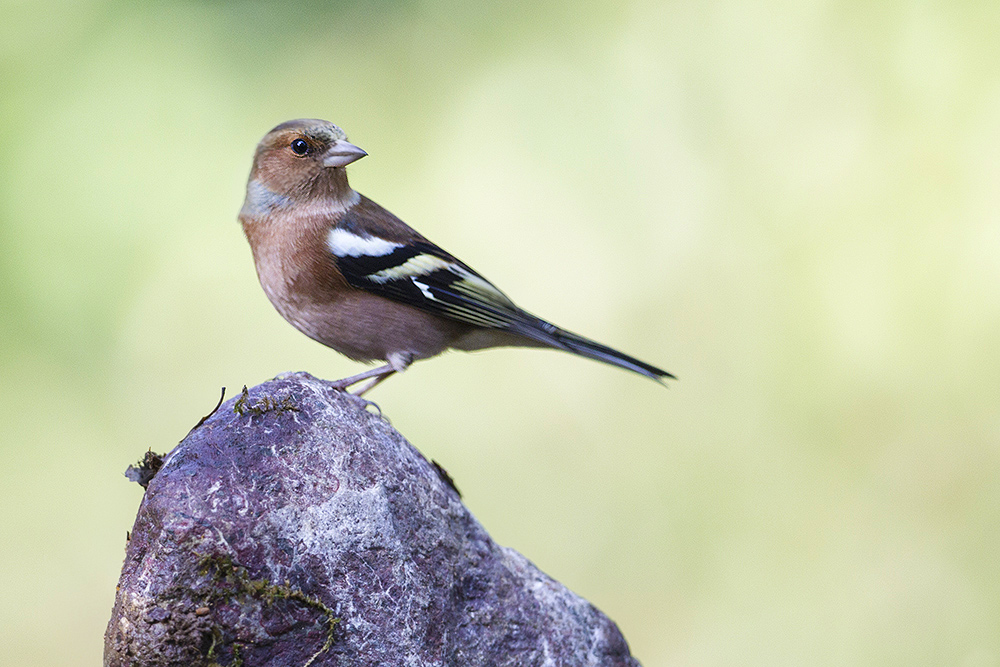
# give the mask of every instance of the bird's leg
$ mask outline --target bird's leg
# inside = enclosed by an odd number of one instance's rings
[[[382,375],[371,379],[363,388],[354,392],[354,395],[358,397],[363,397],[363,395],[388,378],[396,372],[395,370],[390,370]]]
[[[364,380],[375,377],[378,380],[383,379],[396,372],[390,363],[373,369],[329,383],[334,389],[347,392],[348,388]]]
[[[410,364],[413,358],[412,352],[394,352],[387,356],[388,364],[330,383],[334,388],[346,392],[348,388],[364,380],[371,380],[364,386],[352,394],[361,398],[367,392],[395,373],[404,371]]]
[[[381,408],[375,403],[363,398],[362,394],[382,380],[396,372],[391,365],[387,364],[328,384],[335,390],[343,392],[345,396],[356,402],[366,412],[369,406],[374,406],[377,410],[380,417],[382,414]],[[361,390],[355,393],[348,391],[348,387],[370,378],[374,378]]]

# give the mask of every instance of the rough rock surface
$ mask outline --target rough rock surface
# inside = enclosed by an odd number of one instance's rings
[[[352,666],[399,665],[638,666],[617,627],[597,609],[543,573],[521,555],[494,542],[433,465],[378,416],[309,375],[297,374],[267,382],[225,404],[172,451],[148,484],[128,546],[113,613],[105,635],[105,666],[139,665]]]

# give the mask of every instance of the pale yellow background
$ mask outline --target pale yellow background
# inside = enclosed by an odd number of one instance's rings
[[[254,144],[274,124],[300,116],[328,117],[371,155],[350,168],[352,183],[484,273],[529,310],[672,370],[682,379],[668,390],[640,377],[555,352],[509,350],[449,356],[420,364],[373,393],[397,429],[452,472],[471,509],[498,541],[515,548],[615,619],[644,665],[998,665],[1000,660],[1000,8],[995,2],[474,2],[455,0],[356,2],[131,2],[2,0],[0,51],[0,664],[98,665],[125,542],[142,491],[121,473],[147,449],[168,451],[211,406],[223,384],[232,392],[289,369],[334,378],[362,369],[292,330],[266,303],[236,220]]]

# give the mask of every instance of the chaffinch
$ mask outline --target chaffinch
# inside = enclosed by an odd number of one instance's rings
[[[264,291],[278,312],[305,335],[357,361],[384,360],[387,364],[336,382],[342,391],[368,379],[355,395],[362,395],[390,375],[405,370],[413,361],[432,357],[450,348],[469,351],[501,346],[528,346],[556,348],[624,368],[661,382],[674,375],[608,347],[559,328],[521,309],[488,280],[405,224],[399,218],[350,187],[345,167],[368,154],[348,141],[341,128],[324,120],[298,119],[276,126],[258,144],[239,218],[252,250],[257,272]]]

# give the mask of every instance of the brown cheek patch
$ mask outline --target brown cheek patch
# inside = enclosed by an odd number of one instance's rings
[[[302,158],[294,157],[286,147],[276,147],[263,153],[257,163],[256,177],[270,190],[280,193],[289,193],[308,184],[316,177],[316,173],[320,168],[315,161],[308,157]]]

